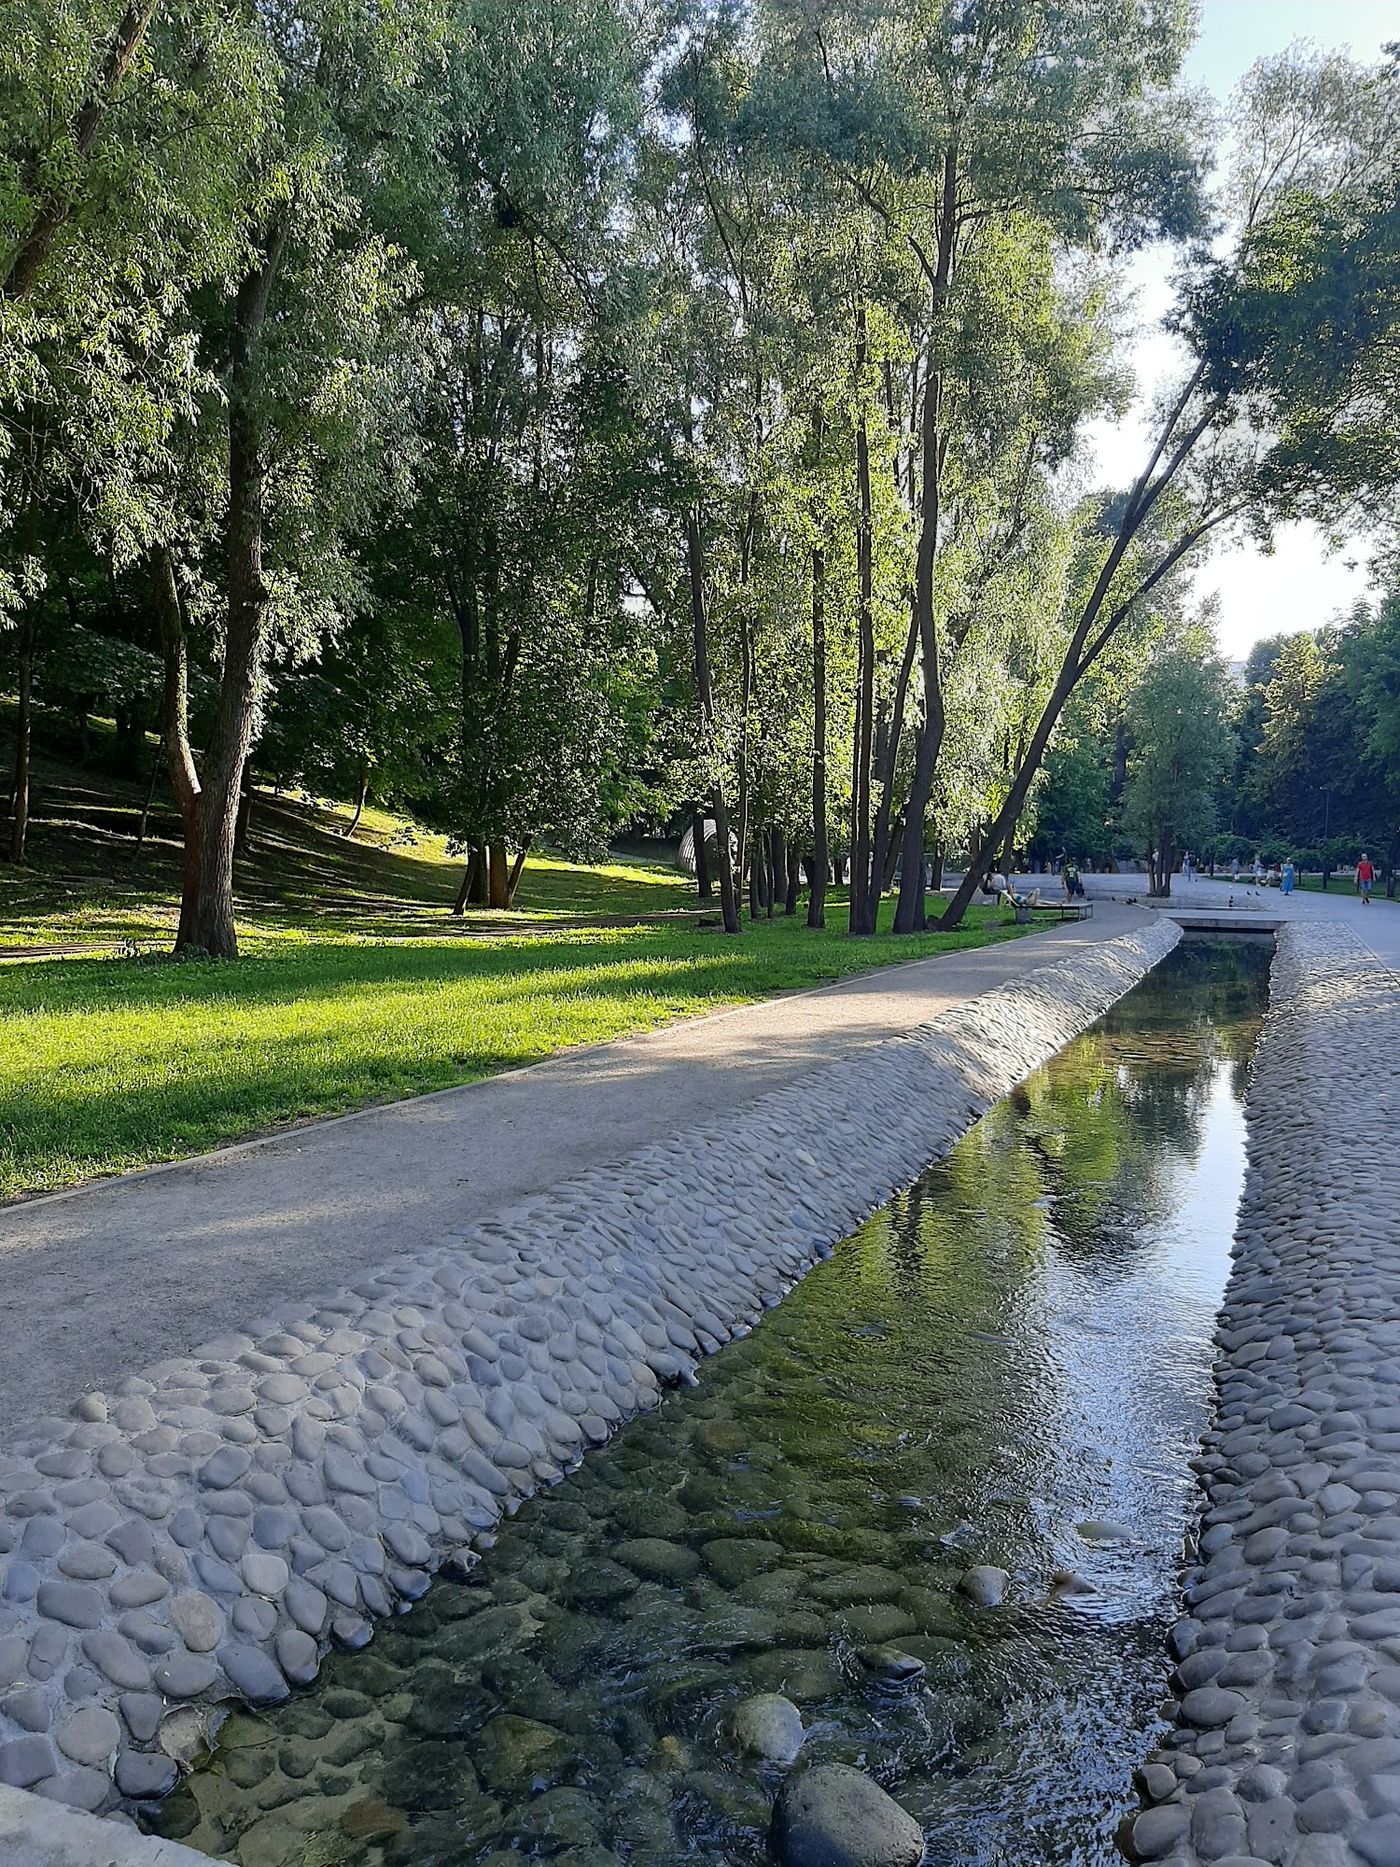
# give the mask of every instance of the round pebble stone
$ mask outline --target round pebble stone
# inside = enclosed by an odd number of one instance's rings
[[[114,1714],[98,1706],[82,1706],[58,1726],[55,1735],[56,1743],[64,1755],[81,1765],[94,1764],[111,1757],[117,1751],[121,1738],[121,1725]]]
[[[782,1867],[919,1867],[925,1852],[925,1839],[919,1824],[865,1773],[841,1764],[824,1764],[787,1779],[774,1807],[769,1847]]]
[[[115,1785],[122,1795],[135,1802],[159,1800],[174,1788],[179,1776],[178,1767],[174,1759],[160,1752],[124,1749],[118,1755],[114,1771]]]
[[[192,1699],[210,1690],[218,1677],[218,1668],[212,1660],[194,1653],[177,1653],[156,1665],[153,1676],[155,1685],[169,1699]]]
[[[276,1637],[275,1647],[277,1662],[283,1673],[295,1684],[307,1684],[315,1677],[319,1667],[319,1650],[317,1644],[309,1635],[296,1628],[284,1628]]]
[[[223,1635],[225,1622],[223,1612],[212,1598],[198,1591],[177,1594],[169,1604],[169,1616],[189,1649],[195,1653],[205,1653],[214,1650]]]

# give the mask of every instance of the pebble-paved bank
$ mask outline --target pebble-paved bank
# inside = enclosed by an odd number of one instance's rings
[[[750,1103],[739,1126],[713,1123],[570,1182],[315,1303],[296,1305],[79,1401],[71,1418],[38,1421],[0,1461],[0,1781],[91,1811],[162,1795],[201,1744],[210,1710],[222,1699],[272,1703],[315,1674],[329,1642],[362,1645],[375,1618],[422,1594],[435,1567],[471,1562],[503,1512],[577,1462],[583,1452],[777,1302],[794,1281],[990,1106],[1130,988],[1180,937],[1171,923],[1149,927],[966,1003],[947,1017]]]
[[[1182,1867],[1212,1861],[1235,1867],[1400,1867],[1400,1126],[1400,979],[1338,923],[1293,923],[1282,932],[1249,1093],[1249,1170],[1236,1239],[1236,1261],[1218,1332],[1218,1413],[1201,1461],[1206,1497],[1198,1564],[1187,1576],[1186,1614],[1172,1633],[1178,1722],[1171,1742],[1138,1776],[1146,1805],[1123,1837],[1132,1856]]]

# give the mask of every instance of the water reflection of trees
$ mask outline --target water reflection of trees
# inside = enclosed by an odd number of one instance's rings
[[[970,1513],[1003,1482],[1003,1448],[1020,1446],[1017,1489],[1031,1488],[1044,1425],[1063,1413],[1065,1371],[1043,1335],[1045,1283],[1057,1258],[1100,1280],[1129,1275],[1152,1246],[1151,1226],[1200,1152],[1213,1089],[1223,1070],[1242,1069],[1258,1023],[1261,967],[1251,961],[1202,966],[1202,955],[1182,950],[1098,1026],[986,1116],[949,1154],[877,1215],[746,1343],[730,1350],[711,1396],[723,1413],[746,1412],[756,1462],[765,1441],[789,1468],[787,1508],[831,1522],[850,1488],[923,1491],[937,1478],[945,1507]],[[885,1515],[879,1504],[866,1507],[872,1531]],[[897,1511],[883,1527],[899,1529]]]
[[[1123,1223],[1130,1213],[1140,1224],[1166,1209],[1199,1154],[1223,1072],[1227,1091],[1238,1100],[1261,1014],[1268,953],[1256,948],[1185,941],[1161,968],[1116,1007],[1093,1033],[1080,1040],[1027,1083],[1023,1091],[999,1112],[1041,1161],[1047,1192],[1053,1197],[1057,1243],[1072,1256],[1100,1256],[1106,1270],[1131,1265],[1133,1236]]]

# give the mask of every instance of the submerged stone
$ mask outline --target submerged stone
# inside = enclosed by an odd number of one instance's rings
[[[502,1713],[491,1719],[479,1733],[474,1757],[482,1783],[497,1793],[522,1794],[536,1784],[548,1781],[566,1759],[569,1747],[562,1733],[551,1726],[510,1713]]]
[[[700,1557],[693,1549],[658,1537],[644,1536],[616,1545],[613,1552],[617,1561],[644,1579],[679,1585],[691,1580],[700,1569]]]
[[[1130,1528],[1114,1521],[1091,1519],[1077,1525],[1079,1537],[1091,1545],[1108,1545],[1133,1542],[1134,1534]]]
[[[777,1693],[760,1693],[744,1700],[731,1711],[728,1718],[729,1732],[740,1750],[775,1764],[788,1765],[795,1760],[804,1742],[805,1732],[800,1710],[789,1698]]]
[[[886,1644],[874,1644],[861,1647],[857,1652],[856,1657],[863,1669],[874,1678],[884,1681],[901,1684],[907,1683],[923,1675],[926,1669],[924,1661],[895,1646]]]
[[[1003,1604],[1010,1579],[1009,1573],[1004,1569],[990,1565],[978,1565],[966,1571],[958,1580],[958,1590],[979,1606],[994,1607]]]
[[[925,1850],[925,1837],[918,1822],[863,1772],[837,1763],[815,1766],[786,1782],[775,1806],[769,1843],[781,1867],[918,1867]]]

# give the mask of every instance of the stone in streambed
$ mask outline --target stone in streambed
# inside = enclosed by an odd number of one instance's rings
[[[777,1693],[761,1693],[745,1699],[729,1713],[728,1726],[730,1734],[740,1750],[771,1763],[789,1766],[796,1758],[804,1741],[805,1733],[800,1710],[789,1698]]]
[[[1097,1591],[1091,1581],[1072,1570],[1058,1569],[1053,1571],[1050,1580],[1050,1595],[1052,1599],[1062,1599],[1096,1594]]]
[[[1010,1579],[1009,1573],[1001,1568],[989,1565],[977,1565],[965,1572],[959,1579],[957,1586],[960,1591],[979,1606],[992,1607],[1002,1605]]]
[[[1134,1532],[1126,1526],[1110,1520],[1086,1520],[1077,1526],[1080,1538],[1091,1545],[1105,1545],[1133,1542]]]
[[[591,1607],[605,1606],[621,1600],[633,1592],[637,1586],[637,1575],[607,1558],[595,1558],[586,1562],[573,1572],[561,1592],[565,1601],[574,1606]]]
[[[738,1424],[731,1420],[705,1421],[697,1427],[694,1434],[694,1444],[705,1452],[715,1457],[726,1458],[743,1454],[749,1443],[748,1436]]]
[[[869,1564],[853,1564],[817,1581],[810,1588],[814,1598],[832,1605],[847,1606],[892,1602],[899,1594],[903,1586],[902,1580],[888,1569]]]
[[[678,1585],[690,1581],[699,1570],[700,1559],[695,1550],[656,1536],[643,1536],[618,1544],[612,1552],[619,1563],[646,1580]]]
[[[402,1812],[373,1797],[367,1797],[351,1805],[340,1816],[339,1825],[341,1832],[349,1838],[362,1841],[391,1841],[401,1834],[406,1826],[406,1818]]]
[[[859,1648],[855,1656],[862,1667],[872,1678],[892,1684],[905,1684],[921,1676],[926,1669],[923,1661],[895,1646],[886,1644],[872,1644]]]
[[[770,1834],[770,1848],[782,1867],[917,1867],[924,1854],[924,1837],[920,1824],[864,1773],[844,1765],[819,1765],[787,1781],[776,1802]]]
[[[568,1755],[568,1746],[562,1734],[551,1726],[507,1712],[492,1718],[479,1732],[475,1762],[482,1783],[499,1794],[520,1795],[542,1779],[547,1781]]]
[[[761,1538],[724,1538],[713,1538],[705,1544],[701,1553],[706,1567],[725,1586],[736,1587],[778,1564],[785,1553],[780,1545]]]
[[[747,1665],[750,1676],[761,1689],[778,1691],[800,1703],[825,1700],[840,1688],[839,1673],[828,1649],[774,1649],[753,1656]]]
[[[916,1631],[915,1619],[896,1603],[881,1602],[856,1604],[839,1616],[840,1630],[856,1643],[875,1645],[889,1643]]]

